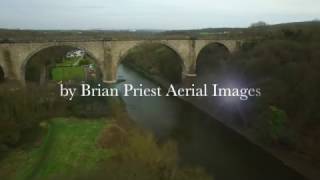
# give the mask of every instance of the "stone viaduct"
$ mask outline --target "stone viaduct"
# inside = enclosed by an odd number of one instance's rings
[[[188,40],[103,40],[81,41],[63,41],[41,42],[24,42],[0,43],[0,69],[3,73],[5,79],[12,80],[17,80],[25,84],[25,71],[27,63],[32,56],[41,51],[47,48],[58,46],[68,46],[85,50],[96,62],[102,73],[104,82],[108,83],[112,83],[116,82],[118,66],[123,58],[126,56],[131,49],[144,43],[157,43],[166,46],[175,52],[180,58],[183,71],[182,77],[186,78],[196,76],[196,70],[197,58],[202,49],[210,44],[215,43],[222,45],[231,53],[235,51],[239,48],[241,41],[233,40],[206,40],[202,39],[194,40],[186,39]]]

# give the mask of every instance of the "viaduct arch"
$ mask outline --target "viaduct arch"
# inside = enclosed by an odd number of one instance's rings
[[[0,64],[0,83],[4,81],[5,79],[5,75],[2,67]]]
[[[61,44],[57,45],[49,45],[41,47],[40,47],[29,54],[23,61],[21,67],[21,71],[19,72],[23,73],[21,75],[22,79],[26,81],[26,69],[28,64],[34,56],[35,56],[39,53],[43,51],[50,50],[52,47],[52,49],[61,47],[65,47],[75,49],[80,49],[84,50],[87,55],[96,63],[97,67],[100,70],[98,71],[102,73],[105,72],[101,70],[101,63],[95,56],[95,55],[84,47],[79,47],[74,45],[66,44]]]
[[[231,54],[232,53],[232,49],[229,48],[223,44],[218,42],[210,42],[208,43],[202,47],[201,48],[196,56],[196,64],[195,62],[196,68],[195,66],[196,70],[196,73],[199,74],[199,72],[198,71],[202,69],[200,69],[201,67],[201,56],[204,51],[208,49],[206,48],[210,48],[214,47],[215,49],[220,51],[220,53],[226,53],[225,55],[227,56]],[[206,63],[211,63],[209,62],[208,62]],[[222,51],[224,52],[221,52]]]

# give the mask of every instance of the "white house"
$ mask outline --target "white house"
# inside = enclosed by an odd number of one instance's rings
[[[69,52],[66,54],[66,58],[83,58],[85,55],[85,51],[80,49],[76,49],[78,50],[73,50]]]

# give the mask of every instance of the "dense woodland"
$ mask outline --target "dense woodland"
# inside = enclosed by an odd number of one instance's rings
[[[259,86],[263,89],[264,95],[251,104],[252,110],[248,113],[252,115],[249,119],[257,119],[249,123],[249,128],[257,131],[255,133],[261,141],[267,141],[273,144],[280,144],[293,150],[305,153],[313,157],[314,160],[319,162],[320,158],[319,154],[320,130],[319,118],[320,96],[319,92],[320,84],[320,55],[319,51],[320,45],[320,28],[314,28],[299,29],[295,28],[285,28],[266,34],[265,38],[245,44],[240,52],[237,53],[230,58],[230,68],[245,77],[251,82]]]

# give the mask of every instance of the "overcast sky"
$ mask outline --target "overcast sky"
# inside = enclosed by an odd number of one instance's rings
[[[320,0],[218,0],[124,0],[0,0],[0,28],[7,28],[42,29],[184,29],[214,27],[247,27],[253,22],[262,20],[270,24],[285,22],[304,21],[320,18]]]

